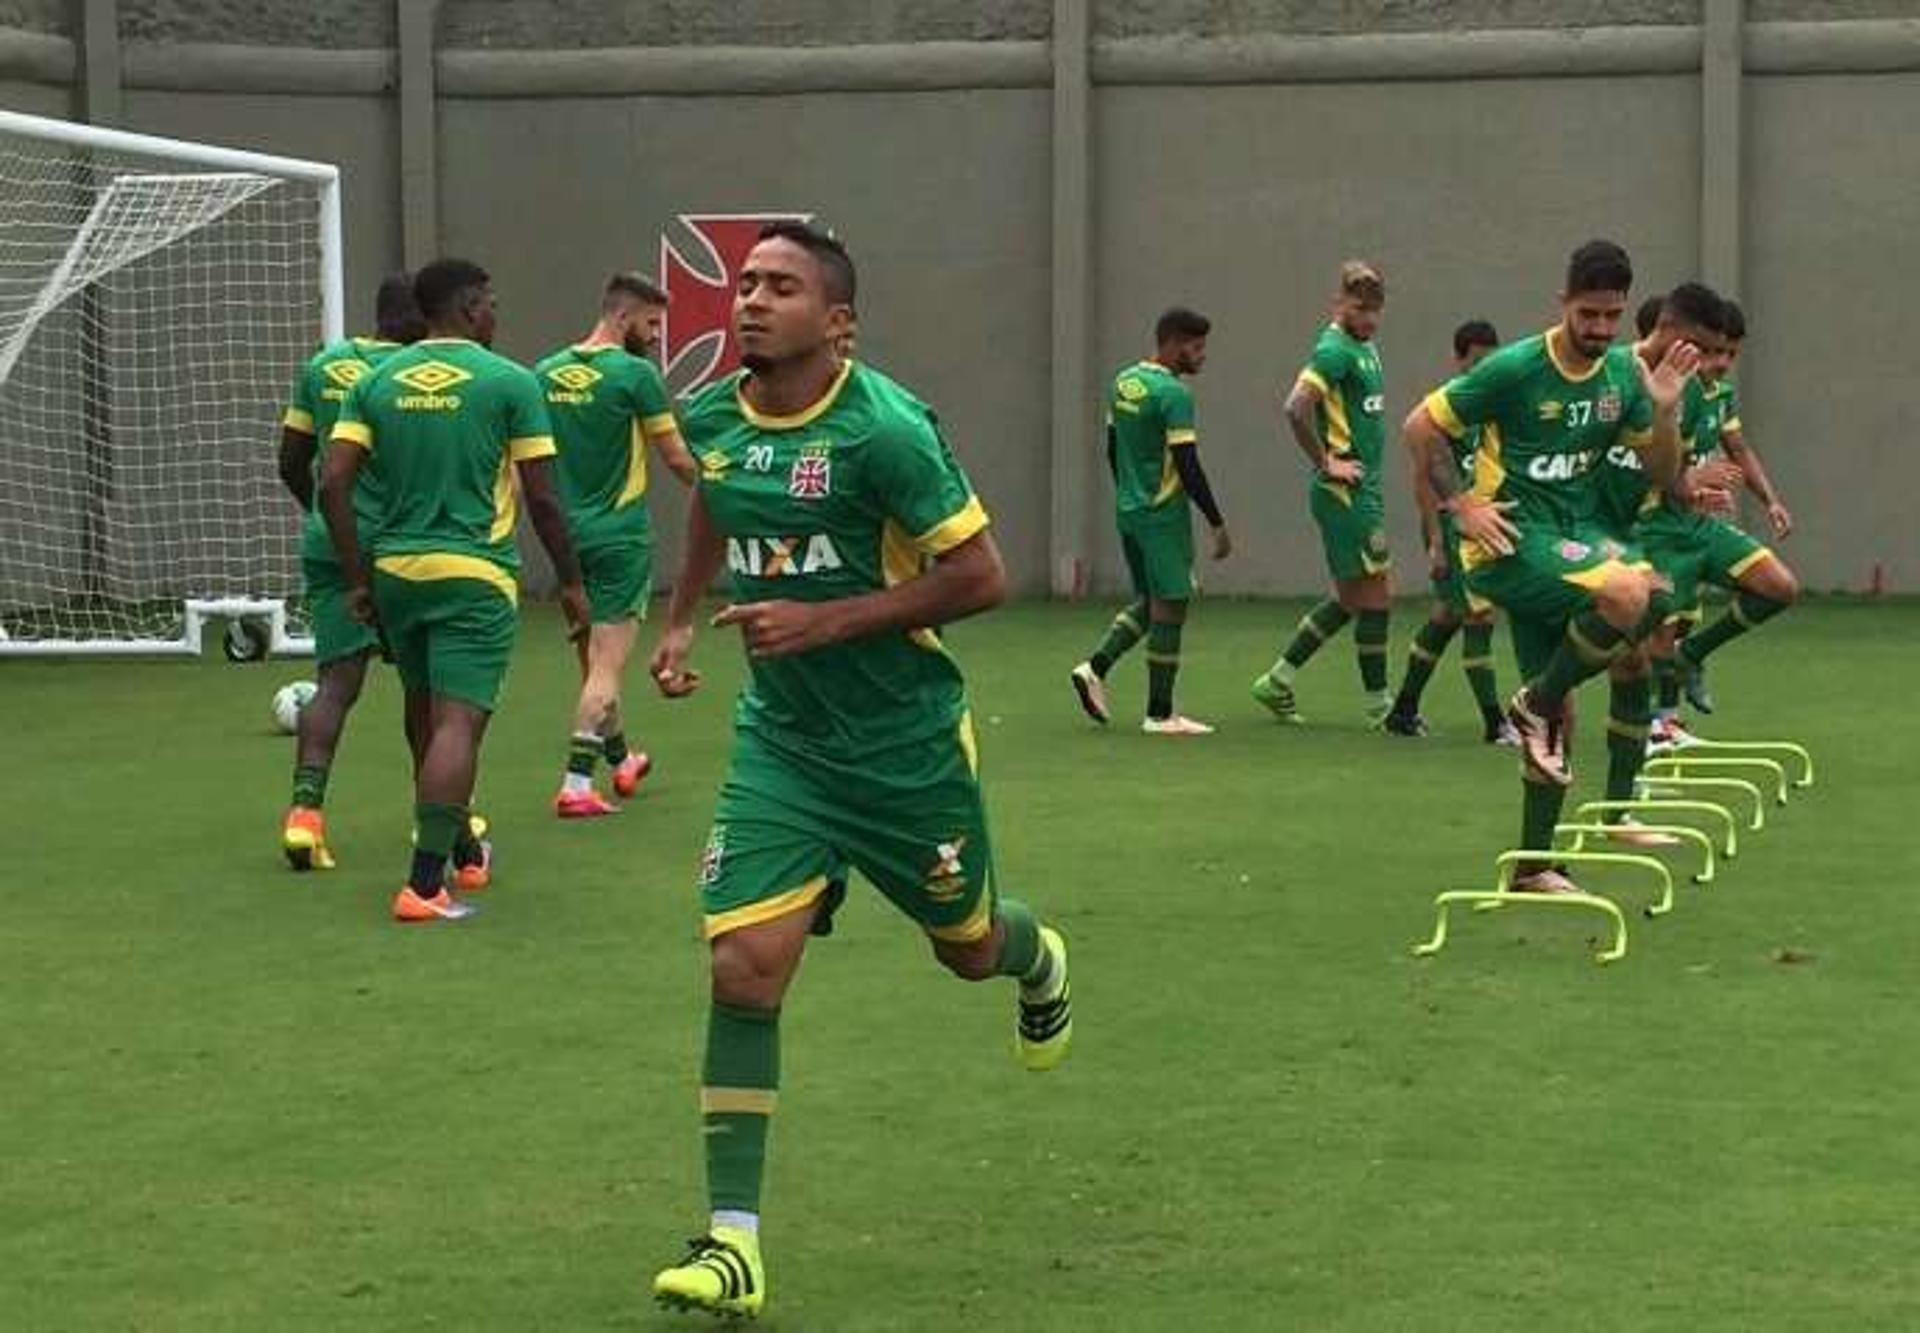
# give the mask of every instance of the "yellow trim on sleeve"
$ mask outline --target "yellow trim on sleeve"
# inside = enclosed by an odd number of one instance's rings
[[[701,1113],[706,1114],[746,1114],[768,1116],[773,1115],[777,1102],[777,1091],[772,1089],[735,1088],[729,1087],[702,1087],[700,1095]]]
[[[829,884],[825,875],[819,875],[792,889],[755,902],[721,912],[706,915],[703,924],[704,936],[709,940],[731,931],[780,917],[813,905],[825,892]]]
[[[351,421],[339,421],[334,425],[330,438],[331,442],[346,443],[367,450],[371,450],[373,443],[372,429],[366,423]]]
[[[311,436],[315,434],[315,424],[311,413],[297,407],[289,406],[283,416],[282,425],[288,429]]]
[[[615,508],[627,507],[644,496],[648,483],[647,448],[642,422],[636,418],[630,425],[629,438],[629,456],[625,482],[615,501]]]
[[[671,411],[641,418],[639,424],[644,435],[650,439],[658,439],[670,434],[678,433],[677,422]]]
[[[1736,414],[1722,422],[1721,427],[1722,434],[1731,433],[1744,433],[1740,417]]]
[[[1480,442],[1474,457],[1474,471],[1470,484],[1473,494],[1491,500],[1497,497],[1507,477],[1503,456],[1503,439],[1497,422],[1488,422],[1483,426]]]
[[[1443,386],[1430,392],[1422,403],[1427,414],[1440,429],[1451,438],[1458,439],[1464,436],[1467,430],[1465,423],[1459,418],[1449,399]]]
[[[989,526],[990,519],[977,495],[970,495],[966,504],[958,511],[915,538],[914,546],[927,555],[940,555],[965,542]]]
[[[1300,371],[1296,380],[1296,386],[1304,384],[1312,388],[1323,398],[1331,396],[1333,391],[1330,385],[1321,374],[1309,366]]]
[[[1329,393],[1319,400],[1326,415],[1327,447],[1329,453],[1344,455],[1352,452],[1352,434],[1345,403],[1340,393]]]
[[[403,580],[419,582],[458,579],[466,579],[484,582],[496,588],[512,603],[517,605],[518,587],[513,575],[492,561],[476,556],[445,552],[387,555],[375,560],[375,570]]]
[[[515,462],[553,456],[558,452],[553,436],[549,434],[513,437],[507,443],[507,455]]]
[[[1197,431],[1192,427],[1166,429],[1164,436],[1164,443],[1170,447],[1195,444],[1197,440]]]

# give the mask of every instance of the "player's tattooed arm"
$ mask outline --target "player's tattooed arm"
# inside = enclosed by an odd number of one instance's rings
[[[1295,443],[1307,457],[1318,475],[1336,482],[1353,485],[1364,476],[1364,466],[1356,459],[1331,453],[1320,434],[1317,415],[1320,392],[1314,382],[1304,377],[1297,380],[1283,401],[1283,413]]]
[[[1402,441],[1414,459],[1416,493],[1423,507],[1430,501],[1436,510],[1451,512],[1462,540],[1475,542],[1498,555],[1511,554],[1519,533],[1506,514],[1513,502],[1492,500],[1466,489],[1447,434],[1434,419],[1423,400],[1403,422]]]

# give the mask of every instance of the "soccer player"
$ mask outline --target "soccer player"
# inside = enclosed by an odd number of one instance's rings
[[[413,296],[411,275],[402,273],[383,279],[376,294],[374,337],[352,337],[323,346],[299,371],[283,421],[279,454],[280,478],[306,511],[301,533],[300,554],[315,646],[317,693],[299,715],[291,802],[283,823],[281,849],[295,871],[333,869],[336,862],[326,836],[323,809],[332,761],[347,718],[361,692],[369,659],[378,646],[373,630],[351,617],[345,603],[345,586],[316,500],[323,453],[317,443],[329,436],[349,388],[400,347],[421,337],[425,329]],[[377,523],[382,508],[376,479],[364,475],[352,494],[355,522],[363,541]]]
[[[1643,340],[1651,336],[1663,310],[1666,298],[1662,295],[1657,294],[1647,298],[1637,307],[1634,319],[1637,338]]]
[[[1070,679],[1084,711],[1098,723],[1110,720],[1103,681],[1117,660],[1144,636],[1147,640],[1148,696],[1143,730],[1153,735],[1210,735],[1213,727],[1175,712],[1173,702],[1184,625],[1192,592],[1193,544],[1189,500],[1211,526],[1213,559],[1222,560],[1231,552],[1231,537],[1199,460],[1192,393],[1181,379],[1199,373],[1205,362],[1211,321],[1191,310],[1176,306],[1161,315],[1155,326],[1156,353],[1115,373],[1108,397],[1108,446],[1115,485],[1116,521],[1136,600],[1118,614],[1093,654],[1072,669]]]
[[[735,711],[734,751],[698,876],[711,958],[711,997],[701,1105],[712,1222],[682,1260],[656,1275],[654,1293],[669,1305],[737,1315],[757,1314],[768,1296],[758,1232],[763,1159],[779,1081],[779,1011],[810,934],[826,934],[850,870],[857,869],[927,933],[935,958],[961,978],[1013,977],[1018,984],[1017,1050],[1029,1070],[1049,1070],[1065,1055],[1072,1030],[1066,949],[1060,935],[990,881],[991,852],[962,677],[930,628],[990,608],[1004,596],[1004,574],[986,514],[927,407],[896,382],[831,350],[855,297],[855,268],[840,242],[803,223],[767,225],[740,271],[732,313],[745,370],[705,388],[682,412],[682,428],[702,465],[690,506],[686,556],[651,665],[664,694],[687,694],[699,678],[686,666],[701,592],[725,564],[734,598],[712,621],[741,632],[750,676]]]
[[[667,293],[638,273],[613,274],[604,288],[597,322],[583,341],[558,350],[537,363],[534,370],[545,393],[557,445],[559,487],[590,607],[591,631],[579,645],[582,680],[562,788],[553,800],[560,818],[594,817],[618,811],[592,784],[596,764],[604,754],[616,795],[629,798],[652,765],[647,753],[629,748],[623,726],[621,681],[652,587],[652,532],[646,500],[650,446],[683,484],[691,485],[696,467],[679,435],[665,383],[648,354],[657,341]]]
[[[1572,775],[1566,747],[1571,692],[1663,621],[1669,605],[1640,554],[1598,528],[1595,466],[1608,448],[1619,443],[1640,450],[1651,484],[1667,486],[1679,473],[1678,402],[1700,359],[1692,345],[1679,342],[1655,369],[1612,343],[1627,305],[1633,272],[1626,252],[1609,241],[1591,241],[1570,256],[1559,323],[1547,332],[1506,346],[1431,394],[1405,419],[1405,440],[1426,462],[1429,483],[1458,526],[1469,591],[1507,610],[1525,683],[1509,704],[1508,715],[1521,739],[1523,790],[1522,847],[1542,852],[1539,860],[1518,868],[1513,884],[1520,891],[1569,892],[1576,886],[1550,862],[1548,851]],[[1475,426],[1485,427],[1472,486],[1464,486],[1450,444]]]
[[[1497,692],[1492,649],[1493,608],[1468,598],[1458,552],[1458,536],[1451,515],[1437,506],[1419,459],[1415,458],[1412,481],[1426,539],[1435,600],[1427,620],[1415,635],[1403,680],[1383,727],[1392,734],[1411,737],[1425,736],[1429,726],[1418,710],[1423,690],[1454,635],[1464,627],[1463,666],[1483,720],[1483,740],[1497,745],[1517,745],[1519,739],[1505,719]],[[1470,369],[1499,345],[1498,333],[1488,320],[1469,320],[1454,330],[1452,341],[1456,376]],[[1482,430],[1474,427],[1454,443],[1455,459],[1463,477],[1473,478]]]
[[[416,762],[415,848],[406,882],[393,899],[392,914],[402,922],[453,921],[471,914],[471,904],[454,896],[443,884],[448,858],[466,825],[482,739],[505,675],[517,627],[515,479],[560,583],[559,598],[571,634],[585,633],[588,616],[581,576],[551,478],[552,434],[538,382],[529,370],[489,350],[495,329],[494,297],[486,271],[464,260],[442,258],[420,269],[413,284],[428,336],[390,357],[350,389],[331,436],[321,487],[321,505],[355,618],[380,630],[397,667],[422,744]],[[381,484],[386,510],[369,552],[362,552],[351,502],[362,467],[370,468]],[[471,890],[486,878],[456,874],[456,885]]]
[[[1331,318],[1285,401],[1284,414],[1295,441],[1314,467],[1309,510],[1319,527],[1334,592],[1311,609],[1280,658],[1252,684],[1253,697],[1283,722],[1302,722],[1294,689],[1295,673],[1350,620],[1356,620],[1355,641],[1368,721],[1380,725],[1391,708],[1386,659],[1391,592],[1382,480],[1384,394],[1380,360],[1373,344],[1385,303],[1385,285],[1378,268],[1359,259],[1341,266]]]

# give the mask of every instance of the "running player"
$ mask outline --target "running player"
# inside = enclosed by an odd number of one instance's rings
[[[1469,591],[1507,610],[1525,683],[1509,704],[1508,715],[1522,741],[1523,809],[1521,847],[1540,851],[1540,859],[1517,869],[1515,889],[1566,893],[1576,886],[1550,862],[1548,851],[1572,775],[1567,752],[1571,691],[1660,624],[1669,608],[1645,560],[1598,527],[1595,465],[1612,444],[1640,449],[1650,481],[1664,487],[1679,473],[1678,404],[1700,356],[1690,344],[1679,344],[1652,370],[1613,340],[1628,303],[1633,271],[1625,251],[1609,241],[1591,241],[1570,256],[1559,323],[1547,332],[1504,347],[1427,397],[1405,420],[1405,440],[1426,461],[1429,483],[1458,526]],[[1485,427],[1471,487],[1463,484],[1450,443],[1477,425]]]
[[[594,767],[604,755],[615,794],[629,798],[652,765],[646,752],[629,748],[623,724],[622,676],[652,590],[652,530],[647,504],[649,447],[684,485],[691,485],[696,467],[679,435],[666,385],[648,354],[656,343],[668,296],[657,285],[636,273],[615,273],[604,288],[597,321],[584,340],[553,352],[534,367],[545,394],[557,444],[559,486],[590,607],[591,631],[578,645],[582,678],[565,772],[553,805],[560,818],[595,817],[619,810],[593,787]]]
[[[1506,720],[1498,698],[1492,650],[1493,607],[1489,604],[1475,604],[1468,596],[1458,554],[1458,536],[1451,515],[1437,505],[1417,457],[1412,468],[1413,490],[1420,509],[1435,600],[1427,620],[1415,634],[1403,680],[1383,727],[1392,734],[1410,737],[1427,735],[1428,725],[1419,708],[1423,690],[1453,637],[1464,628],[1463,665],[1483,722],[1483,741],[1512,747],[1519,739]],[[1491,322],[1473,319],[1458,326],[1452,336],[1455,375],[1462,374],[1499,346],[1499,337]],[[1473,477],[1482,430],[1476,426],[1454,443],[1456,462],[1463,477]]]
[[[317,686],[313,699],[300,710],[291,803],[283,822],[282,850],[294,870],[330,870],[337,864],[326,836],[323,809],[332,762],[349,713],[360,696],[369,659],[379,646],[373,630],[350,616],[345,601],[346,588],[316,500],[324,452],[317,443],[329,437],[349,388],[399,348],[420,338],[425,330],[413,295],[411,275],[402,273],[383,279],[376,294],[376,335],[353,337],[323,346],[300,370],[282,424],[279,476],[307,513],[301,531],[300,555],[313,636]],[[353,492],[354,518],[364,544],[377,524],[382,508],[377,479],[365,473]]]
[[[1368,722],[1379,726],[1391,708],[1386,661],[1391,592],[1383,494],[1384,400],[1381,364],[1373,342],[1385,304],[1385,282],[1375,265],[1354,259],[1341,267],[1330,320],[1285,401],[1284,414],[1294,440],[1315,469],[1309,509],[1320,531],[1334,593],[1310,610],[1280,658],[1252,684],[1253,697],[1283,722],[1301,722],[1294,686],[1296,672],[1350,620],[1356,620],[1355,642]]]
[[[1116,523],[1136,599],[1115,618],[1094,654],[1071,669],[1070,679],[1084,711],[1098,723],[1110,720],[1103,681],[1116,662],[1145,635],[1147,640],[1148,696],[1143,729],[1150,734],[1195,735],[1212,733],[1213,727],[1175,712],[1173,702],[1184,625],[1192,592],[1193,539],[1188,500],[1203,515],[1212,530],[1212,558],[1222,560],[1231,552],[1231,538],[1199,459],[1192,394],[1181,379],[1199,373],[1205,363],[1210,320],[1177,306],[1161,315],[1155,326],[1156,353],[1117,372],[1109,391],[1107,421],[1109,460],[1115,483]]]
[[[855,268],[840,242],[804,223],[770,223],[741,267],[732,312],[745,370],[700,391],[680,418],[702,467],[690,506],[686,555],[651,667],[663,693],[681,696],[698,684],[687,664],[701,592],[724,564],[734,599],[712,622],[740,630],[750,675],[735,711],[734,751],[698,876],[711,958],[711,999],[701,1105],[711,1213],[709,1228],[653,1285],[667,1305],[735,1315],[758,1314],[768,1295],[758,1229],[766,1140],[779,1084],[779,1010],[811,934],[826,934],[850,870],[856,868],[927,934],[936,959],[965,980],[1010,976],[1018,985],[1016,1048],[1029,1070],[1048,1070],[1065,1055],[1072,1028],[1064,941],[990,879],[991,852],[962,677],[930,628],[992,607],[1004,596],[1004,574],[985,511],[925,405],[887,376],[832,351],[855,297]]]
[[[550,471],[554,445],[538,383],[529,370],[489,351],[495,328],[494,297],[486,271],[464,260],[442,259],[420,269],[413,287],[429,335],[383,362],[350,389],[332,433],[321,486],[321,505],[355,618],[380,630],[399,671],[414,732],[425,739],[416,757],[415,847],[405,884],[393,899],[393,915],[404,923],[459,920],[473,909],[443,886],[447,861],[467,824],[480,744],[498,700],[517,630],[517,552],[514,541],[516,476],[535,529],[553,564],[570,633],[585,633],[588,606]],[[351,499],[362,467],[371,468],[382,485],[385,511],[369,552],[362,554]],[[456,885],[469,890],[486,884],[483,864],[477,876],[456,875]]]

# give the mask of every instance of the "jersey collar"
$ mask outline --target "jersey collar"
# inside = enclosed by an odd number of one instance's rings
[[[762,429],[777,430],[796,429],[809,424],[827,412],[833,405],[850,376],[854,363],[846,360],[824,394],[812,404],[796,413],[782,416],[764,413],[753,407],[744,394],[746,376],[742,376],[735,384],[735,398],[740,411],[749,424]]]
[[[1544,337],[1545,349],[1556,371],[1562,378],[1571,383],[1582,383],[1594,377],[1604,368],[1607,356],[1603,353],[1584,373],[1576,373],[1569,369],[1561,356],[1559,344],[1565,326],[1556,324],[1547,331]]]

